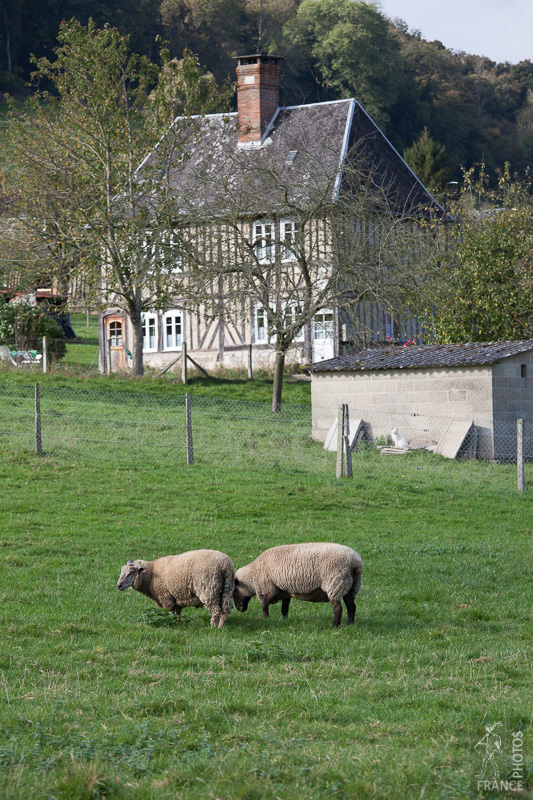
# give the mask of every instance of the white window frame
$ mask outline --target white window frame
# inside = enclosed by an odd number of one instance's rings
[[[252,241],[254,252],[259,263],[269,264],[273,262],[275,258],[276,238],[275,222],[272,220],[258,220],[253,223],[252,230]]]
[[[325,308],[326,309],[322,309],[316,313],[313,319],[313,340],[325,341],[332,340],[334,336],[334,317],[333,310]],[[317,331],[324,332],[325,328],[323,322],[317,323],[317,317],[325,315],[330,314],[332,318],[331,321],[331,332],[329,336],[317,336]]]
[[[260,304],[256,304],[254,308],[253,324],[254,342],[256,344],[269,344],[268,329],[268,317],[267,310]],[[260,319],[264,319],[260,327]]]
[[[182,346],[183,340],[184,316],[182,311],[177,309],[168,309],[164,314],[162,319],[163,341],[163,352],[173,351],[180,350]],[[168,344],[169,326],[170,321],[170,325],[171,345]],[[179,325],[179,334],[177,329]]]
[[[280,222],[280,234],[281,256],[282,261],[297,261],[299,256],[298,249],[299,221],[294,219],[282,219]]]
[[[143,353],[158,352],[158,315],[154,312],[143,312],[141,316],[142,331],[143,337]],[[152,322],[154,331],[153,340],[154,346],[150,346],[150,338],[149,333]]]
[[[146,230],[145,237],[142,242],[142,248],[145,254],[145,257],[149,263],[147,270],[147,274],[154,274],[157,258],[157,245],[152,238],[152,231]],[[180,274],[183,270],[183,264],[181,252],[173,259],[169,259],[169,252],[163,251],[160,261],[160,269],[171,274]],[[161,239],[166,239],[166,245],[169,249],[180,243],[177,230],[171,230],[162,235]],[[169,266],[172,260],[173,265]]]
[[[287,310],[292,318],[292,322],[295,322],[296,318],[300,305],[298,301],[290,300],[284,302],[283,306],[286,314]],[[305,340],[305,323],[300,329],[300,330],[295,336],[293,340],[294,343],[303,343]]]

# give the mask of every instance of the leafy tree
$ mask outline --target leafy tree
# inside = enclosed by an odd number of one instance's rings
[[[288,70],[305,59],[309,59],[309,67],[315,82],[322,88],[325,99],[356,97],[378,124],[387,126],[388,118],[387,108],[396,101],[398,94],[398,83],[401,67],[398,42],[392,33],[388,22],[373,4],[349,0],[304,0],[299,7],[295,17],[287,23],[284,33],[284,42]]]
[[[424,185],[432,192],[437,192],[443,189],[452,176],[451,163],[444,146],[434,140],[431,136],[427,127],[425,127],[416,142],[404,152],[404,158]]]
[[[161,110],[168,97],[168,71],[174,69],[167,52],[162,52],[165,79],[159,84],[160,71],[149,60],[130,54],[128,42],[115,28],[98,29],[91,20],[86,28],[74,20],[61,26],[55,61],[39,58],[34,78],[38,88],[21,113],[11,110],[10,131],[16,169],[9,176],[17,210],[17,225],[8,227],[11,240],[19,230],[26,246],[26,264],[20,260],[21,247],[11,246],[16,268],[23,275],[45,272],[82,289],[91,301],[123,308],[131,320],[133,335],[133,374],[143,374],[142,312],[167,305],[179,282],[174,268],[179,250],[179,234],[172,231],[176,197],[166,179],[168,167],[186,137],[187,125],[183,123],[181,143],[174,139],[159,143],[157,164],[145,165],[141,180],[137,168],[158,140],[166,120]],[[187,53],[180,67],[181,76],[200,84],[200,70],[194,57]],[[211,82],[204,100],[211,102],[217,87]],[[54,93],[39,88],[39,81],[53,87]]]
[[[464,191],[454,213],[457,222],[439,245],[433,265],[426,276],[426,294],[422,311],[428,328],[437,342],[459,342],[527,339],[533,337],[533,203],[530,183],[513,180],[507,168],[501,176],[496,190],[488,190],[485,173],[476,176],[472,170],[466,175]]]

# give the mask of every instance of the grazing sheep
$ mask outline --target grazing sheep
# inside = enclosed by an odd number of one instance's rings
[[[202,549],[160,558],[150,562],[143,560],[129,561],[122,568],[116,589],[124,590],[131,586],[135,589],[153,600],[160,607],[166,608],[179,615],[184,607],[206,607],[211,614],[211,625],[219,628],[223,626],[233,607],[234,567],[230,558],[220,551]]]
[[[394,427],[391,431],[391,435],[392,441],[394,446],[400,448],[409,449],[409,445],[405,437],[399,433],[398,427]]]
[[[268,605],[282,600],[281,610],[283,617],[287,617],[291,598],[317,602],[330,602],[333,607],[333,628],[340,625],[342,613],[341,597],[347,608],[347,624],[353,624],[356,609],[355,598],[361,587],[362,561],[357,552],[347,546],[331,543],[306,543],[278,546],[267,549],[251,563],[237,570],[235,578],[234,604],[239,611],[246,611],[250,598],[256,594],[262,605],[264,617],[269,618]]]

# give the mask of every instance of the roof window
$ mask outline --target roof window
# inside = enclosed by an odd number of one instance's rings
[[[285,162],[287,164],[293,164],[297,156],[298,151],[296,150],[292,150],[290,151],[289,151],[286,157]]]

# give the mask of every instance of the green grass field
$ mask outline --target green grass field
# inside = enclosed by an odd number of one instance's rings
[[[223,456],[188,467],[139,448],[128,458],[117,458],[125,444],[112,439],[110,426],[97,457],[84,437],[74,447],[66,440],[40,457],[2,436],[2,488],[0,543],[1,628],[0,679],[0,797],[15,800],[121,798],[211,798],[252,800],[346,798],[467,798],[528,795],[531,772],[524,774],[521,793],[478,791],[475,774],[481,768],[483,726],[498,722],[502,748],[497,758],[500,779],[512,780],[512,732],[524,731],[526,768],[531,762],[531,535],[533,526],[531,489],[524,494],[509,489],[485,479],[486,464],[472,466],[468,481],[458,479],[456,463],[442,463],[438,470],[378,470],[368,453],[368,469],[359,469],[353,482],[333,479],[334,455],[312,448],[302,465],[248,458],[243,465]],[[233,613],[223,631],[211,629],[206,610],[186,609],[177,625],[140,594],[115,590],[121,565],[129,558],[149,558],[204,546],[225,550],[239,567],[274,544],[313,540],[336,541],[356,547],[366,565],[355,626],[332,630],[330,606],[293,601],[288,622],[282,622],[279,605],[264,622],[256,599],[245,614]],[[54,403],[58,434],[66,422],[67,408]],[[97,422],[82,406],[69,412]],[[142,395],[121,407],[153,402]],[[67,376],[47,376],[59,389]],[[3,384],[22,379],[11,373],[2,377]],[[80,378],[69,379],[79,390]]]
[[[334,480],[335,457],[310,440],[309,384],[286,383],[282,415],[274,418],[256,402],[270,400],[272,385],[267,376],[250,382],[238,377],[196,378],[185,388],[176,376],[131,378],[94,374],[95,333],[81,315],[73,321],[79,340],[51,376],[12,370],[0,374],[0,443],[3,493],[0,535],[1,636],[0,671],[0,796],[11,799],[199,798],[255,800],[345,798],[460,798],[528,796],[532,772],[525,771],[519,793],[478,790],[476,775],[482,764],[484,725],[497,723],[502,745],[497,764],[501,780],[512,780],[512,732],[524,731],[526,768],[531,759],[531,534],[533,526],[531,489],[519,496],[514,466],[453,462],[417,452],[385,464],[372,449],[356,454],[354,481]],[[148,558],[200,547],[223,549],[240,566],[274,544],[313,540],[340,541],[358,549],[366,567],[355,626],[332,630],[330,607],[293,601],[288,622],[282,622],[279,605],[264,622],[256,599],[244,616],[235,612],[221,632],[209,628],[207,611],[186,609],[179,624],[134,591],[116,592],[120,567],[129,558]],[[185,466],[184,392],[191,393],[196,464]],[[33,385],[41,383],[43,456],[33,454]]]

